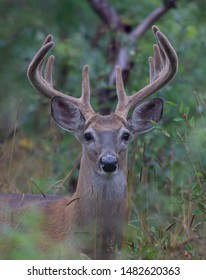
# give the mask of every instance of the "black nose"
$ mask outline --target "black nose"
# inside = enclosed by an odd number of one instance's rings
[[[117,168],[118,166],[118,162],[116,157],[111,155],[105,155],[107,156],[102,156],[100,159],[100,165],[101,169],[105,172],[110,173],[114,172]]]

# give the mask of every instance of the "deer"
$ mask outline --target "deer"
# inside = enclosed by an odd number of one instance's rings
[[[46,64],[45,59],[48,53],[55,45],[52,35],[48,35],[43,44],[29,65],[27,73],[29,81],[36,91],[51,100],[51,115],[55,123],[64,130],[73,134],[82,145],[82,154],[76,190],[72,196],[47,196],[43,199],[42,194],[37,195],[27,194],[1,194],[0,199],[0,205],[18,209],[23,207],[27,209],[33,205],[37,205],[44,215],[44,227],[45,235],[53,242],[64,242],[68,248],[73,247],[79,252],[84,253],[92,259],[111,259],[115,257],[115,250],[120,250],[125,242],[125,233],[128,222],[128,213],[129,209],[127,184],[128,168],[128,147],[132,140],[142,134],[151,130],[162,119],[164,102],[162,98],[156,98],[145,100],[172,81],[178,69],[178,60],[176,52],[164,34],[156,26],[152,27],[156,43],[153,47],[154,55],[149,58],[150,80],[148,85],[131,95],[125,93],[121,67],[116,65],[116,89],[118,100],[115,111],[108,115],[101,115],[93,110],[90,101],[89,65],[84,65],[82,73],[82,96],[78,98],[62,93],[54,88],[52,75],[55,56],[50,55]],[[133,109],[132,114],[128,117],[129,111]],[[46,69],[42,70],[44,63]]]

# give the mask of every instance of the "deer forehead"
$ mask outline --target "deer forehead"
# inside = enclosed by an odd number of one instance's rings
[[[123,127],[127,128],[127,122],[122,118],[114,113],[110,115],[101,116],[103,115],[96,114],[87,121],[86,125],[86,129],[89,128],[93,128],[94,130],[101,131],[114,131],[118,130]]]

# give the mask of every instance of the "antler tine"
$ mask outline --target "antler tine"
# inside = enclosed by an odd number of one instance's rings
[[[44,77],[42,75],[42,69],[44,62],[45,58],[48,53],[54,46],[53,37],[50,35],[48,35],[45,40],[42,46],[33,59],[29,65],[27,73],[29,80],[32,85],[37,91],[50,99],[55,96],[59,96],[63,97],[79,108],[83,115],[87,118],[89,117],[89,114],[93,114],[94,112],[90,105],[90,93],[88,73],[88,66],[85,66],[83,72],[82,90],[82,94],[81,98],[76,98],[62,93],[53,88],[52,75],[53,65],[55,57],[51,55],[48,60],[45,68]]]
[[[150,79],[150,83],[154,81],[158,78],[158,74],[161,72],[162,68],[162,60],[159,47],[155,44],[153,47],[154,53],[154,59],[153,57],[149,57]]]
[[[89,67],[90,66],[86,65],[83,67],[82,76],[82,92],[81,101],[83,108],[84,111],[87,116],[87,114],[89,115],[94,112],[90,104],[90,90],[89,73]]]
[[[118,102],[116,110],[116,112],[122,112],[127,105],[128,99],[128,97],[127,97],[124,89],[124,85],[122,75],[122,71],[120,66],[116,66],[116,89],[118,98]]]
[[[53,88],[53,79],[52,77],[53,65],[55,58],[53,55],[51,55],[48,60],[46,65],[45,72],[45,80],[50,86],[51,87]]]
[[[51,40],[52,40],[52,36],[48,36],[45,41],[41,48],[37,53],[31,62],[28,68],[27,73],[29,80],[33,87],[38,91],[44,95],[50,98],[53,96],[53,95],[49,89],[47,83],[42,79],[41,75],[41,71],[44,60],[45,57],[48,52],[53,48],[54,44]]]
[[[149,57],[150,73],[150,83],[142,89],[135,93],[134,95],[125,97],[126,103],[124,100],[124,104],[120,105],[119,102],[121,103],[121,100],[119,100],[115,113],[116,113],[124,117],[126,117],[130,109],[145,99],[150,96],[163,87],[173,79],[177,71],[178,65],[178,59],[175,51],[163,33],[155,26],[152,27],[157,43],[154,47],[154,57]]]

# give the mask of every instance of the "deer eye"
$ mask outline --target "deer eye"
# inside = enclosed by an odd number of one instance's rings
[[[86,132],[84,135],[84,138],[87,142],[93,140],[93,137],[91,133],[90,132]]]
[[[126,132],[125,131],[122,135],[122,140],[127,141],[128,141],[130,137],[130,133]]]

